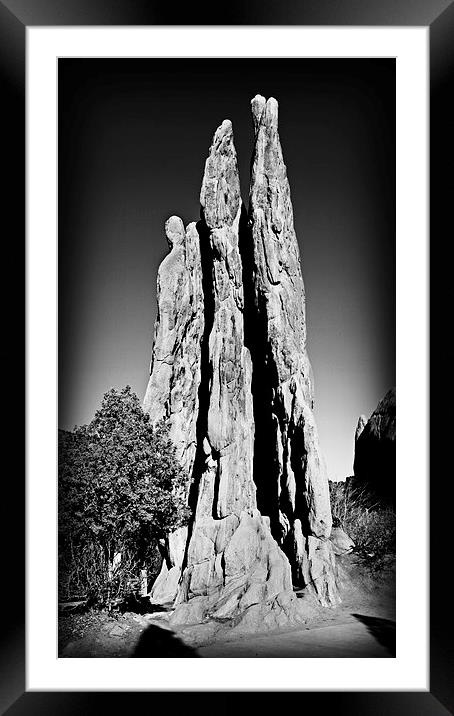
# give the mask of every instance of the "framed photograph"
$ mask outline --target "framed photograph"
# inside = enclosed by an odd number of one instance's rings
[[[416,517],[422,537],[427,531],[427,476],[423,468],[426,425],[411,409],[415,377],[427,373],[423,352],[418,363],[416,345],[424,334],[427,204],[428,34],[424,28],[143,28],[129,34],[122,28],[32,28],[28,29],[29,267],[30,365],[31,468],[29,474],[29,676],[31,688],[51,688],[53,679],[64,688],[128,688],[204,689],[208,679],[212,688],[258,689],[265,679],[269,689],[424,688],[427,671],[427,593],[413,594],[411,574],[426,574],[428,557],[412,549],[411,524]],[[324,511],[316,432],[316,419],[332,479],[349,476],[352,439],[361,405],[369,416],[394,383],[402,400],[397,445],[397,475],[412,474],[414,493],[411,503],[405,500],[405,479],[397,480],[397,610],[378,612],[360,600],[347,612],[383,631],[396,622],[396,652],[371,649],[322,650],[322,631],[313,635],[318,647],[304,656],[304,680],[300,676],[303,651],[283,650],[282,657],[295,653],[284,670],[275,667],[280,652],[270,646],[265,659],[251,657],[248,673],[234,657],[221,675],[213,655],[244,654],[245,644],[208,650],[205,673],[194,659],[170,674],[165,659],[156,658],[153,688],[146,660],[103,659],[115,651],[77,651],[65,650],[54,660],[54,640],[45,639],[58,604],[31,596],[42,582],[49,583],[58,565],[38,560],[38,554],[55,554],[55,514],[42,525],[42,513],[52,501],[55,483],[37,480],[54,451],[54,436],[45,437],[53,419],[39,421],[32,406],[42,408],[56,367],[40,349],[58,335],[58,364],[58,426],[61,431],[91,421],[104,392],[130,383],[152,418],[168,416],[175,442],[187,462],[192,443],[197,445],[191,470],[197,494],[186,565],[178,577],[178,554],[169,555],[159,589],[153,585],[151,597],[159,605],[159,591],[176,604],[170,625],[199,623],[207,631],[216,619],[239,618],[236,590],[247,604],[248,641],[264,621],[273,632],[285,624],[266,595],[286,593],[285,580],[256,581],[257,570],[277,559],[293,564],[291,550],[285,537],[276,551],[279,528],[286,526],[293,542],[305,529],[296,506],[285,507],[302,478],[311,494],[314,550],[330,549],[321,536]],[[316,579],[317,595],[331,616],[337,597],[329,558],[313,554],[300,574],[293,567],[293,588]],[[304,296],[292,258],[294,248],[287,184],[297,182],[301,173],[308,183],[291,188],[294,225],[303,229],[300,241],[307,310],[307,344],[318,390],[309,389],[299,312]],[[250,103],[257,116],[263,104],[252,164],[248,228],[224,218],[240,212],[241,181],[249,183]],[[107,484],[96,487],[103,461],[91,469],[85,490],[94,489],[96,535],[105,534],[100,507]],[[158,315],[150,381],[145,385],[156,295],[143,293],[158,272],[159,266]],[[279,439],[291,459],[277,468],[296,488],[271,471],[280,454],[266,448]],[[59,284],[42,286],[43,267],[55,264],[58,244]],[[288,627],[296,624],[305,603],[288,594]],[[351,621],[335,625],[347,643],[359,627]],[[271,399],[266,396],[274,378],[263,359],[273,361],[280,385]],[[58,291],[58,325],[43,324]],[[280,485],[278,525],[274,524],[273,482]],[[253,451],[255,498],[249,496],[248,467]],[[191,218],[197,219],[200,182],[203,220],[191,230]],[[240,580],[236,555],[244,553],[245,584]],[[73,478],[61,486],[60,506],[75,483]],[[213,131],[214,137],[204,171],[204,144]],[[164,223],[172,252],[166,260],[162,234]],[[57,63],[57,86],[43,83]],[[257,533],[262,538],[258,566],[253,561]],[[377,486],[394,478],[383,465]],[[180,241],[185,262],[194,261],[188,270],[178,265]],[[199,443],[208,454],[197,474]],[[362,133],[360,147],[370,160],[361,164],[356,138]],[[297,449],[305,451],[306,472],[298,465]],[[248,249],[253,246],[253,277],[248,274]],[[270,519],[270,535],[253,509]],[[111,461],[115,452],[109,433],[106,460]],[[304,136],[310,137],[316,159],[307,152]],[[279,438],[273,436],[273,415],[279,420]],[[262,323],[264,338],[247,326]],[[406,270],[411,236],[412,272]],[[194,597],[184,598],[185,578]],[[358,641],[370,633],[362,622]],[[236,56],[226,58],[235,37]],[[175,597],[170,594],[173,579],[179,582]],[[355,455],[357,462],[363,436],[358,437]],[[58,228],[58,238],[40,241]],[[267,311],[253,313],[262,299]],[[71,552],[79,548],[71,530]],[[206,540],[220,550],[213,557]],[[83,513],[92,514],[91,503],[84,504]],[[223,541],[227,524],[234,534]],[[117,633],[119,625],[100,626]],[[378,659],[373,672],[367,658]],[[232,268],[241,265],[241,281]],[[81,509],[78,497],[70,513]],[[419,454],[411,449],[417,435]],[[359,659],[353,673],[350,658]]]
[[[20,121],[6,127],[18,142],[25,96],[27,113],[27,245],[27,531],[26,652],[22,639],[9,649],[22,654],[24,668],[11,667],[10,690],[3,701],[13,714],[49,698],[50,708],[82,708],[83,692],[146,692],[261,691],[302,691],[314,698],[336,699],[337,708],[375,710],[444,713],[452,704],[445,649],[439,632],[429,620],[428,314],[429,188],[429,99],[431,104],[431,163],[441,158],[441,134],[433,141],[435,107],[441,116],[450,77],[447,59],[452,8],[441,7],[434,17],[411,19],[402,2],[402,19],[366,15],[347,21],[347,17],[301,18],[268,20],[264,13],[258,26],[241,17],[241,26],[157,26],[156,20],[129,15],[93,19],[99,26],[81,27],[76,14],[54,18],[16,11],[11,0],[0,18],[10,54],[5,60],[5,77]],[[369,96],[375,123],[388,123],[395,89],[395,183],[384,170],[380,187],[355,185],[364,203],[375,189],[393,195],[383,199],[385,217],[377,215],[378,200],[368,213],[359,202],[350,208],[351,218],[359,211],[372,243],[385,233],[395,207],[395,304],[396,374],[398,424],[396,497],[397,547],[396,653],[391,659],[324,653],[303,658],[247,659],[215,659],[182,661],[176,658],[170,671],[166,659],[149,660],[60,658],[57,649],[57,510],[56,437],[63,406],[76,421],[88,422],[89,418],[75,407],[78,399],[95,412],[103,382],[89,377],[91,367],[67,358],[58,365],[63,330],[68,354],[77,343],[71,332],[81,330],[81,311],[95,312],[98,299],[89,292],[99,285],[94,265],[91,285],[78,283],[77,262],[96,259],[103,266],[103,232],[124,232],[127,225],[150,224],[155,235],[163,214],[179,214],[173,198],[199,194],[194,180],[206,157],[197,155],[192,168],[183,162],[199,149],[189,146],[188,125],[196,134],[210,124],[213,131],[227,116],[205,116],[211,105],[224,115],[229,100],[239,125],[237,145],[240,173],[247,161],[240,106],[243,94],[258,95],[266,79],[279,95],[282,136],[287,118],[290,153],[305,125],[303,88],[328,95],[335,85],[345,97],[359,87]],[[160,208],[138,217],[142,204],[133,201],[142,179],[132,174],[144,163],[131,161],[131,150],[156,162],[154,191],[160,196]],[[325,175],[324,193],[293,207],[296,223],[301,212],[321,212],[324,205],[339,199],[339,185],[321,170],[318,182]],[[109,265],[116,281],[154,281],[159,261],[165,254],[165,244],[156,249],[151,270],[134,264],[134,279],[118,263]],[[131,178],[129,199],[116,194],[108,156],[118,157]],[[377,338],[377,347],[392,363],[393,332],[388,324]],[[101,109],[90,117],[96,128],[84,126],[84,104],[90,91]],[[379,296],[392,312],[392,278],[382,274]],[[104,353],[96,371],[105,360],[109,329],[100,320],[100,338],[87,338]],[[337,141],[342,142],[341,132],[354,133],[355,118],[347,113],[339,117]],[[157,150],[146,147],[147,119],[164,144]],[[114,373],[129,360],[138,360],[131,354],[111,363],[112,385],[125,377]],[[111,152],[111,144],[124,141],[131,126],[138,132],[135,142]],[[147,87],[142,119],[137,120],[137,86]],[[296,181],[296,156],[287,156],[282,142],[291,184]],[[391,162],[394,144],[379,155],[371,154],[371,163]],[[322,131],[315,150],[322,166],[328,154]],[[199,220],[190,214],[195,204],[190,196],[181,210],[185,222]],[[445,188],[436,194],[438,222],[443,217]],[[321,256],[331,245],[328,240],[314,261],[333,267],[333,261]],[[311,121],[337,123],[326,103],[324,119],[313,115]],[[10,187],[19,187],[22,176],[15,161]],[[108,105],[118,121],[107,127],[102,123]],[[379,82],[383,83],[380,109],[372,97]],[[172,133],[168,127],[182,127],[182,147]],[[330,63],[331,85],[318,69]],[[90,143],[92,153],[78,154],[76,146]],[[309,346],[317,381],[323,360],[316,362]],[[59,245],[58,231],[65,225],[66,246]],[[385,254],[393,273],[392,241]],[[141,341],[151,343],[152,309],[148,331]],[[340,270],[352,281],[352,266],[341,266]],[[95,227],[97,220],[110,214],[110,223]],[[68,325],[58,325],[58,312],[69,318]],[[74,282],[61,293],[62,268],[65,280]],[[307,297],[317,276],[306,278]],[[163,195],[165,187],[175,186],[175,197]],[[319,344],[313,351],[326,354],[329,346]],[[124,352],[132,338],[125,335],[120,348]],[[91,331],[96,331],[96,317],[90,317]],[[177,166],[183,175],[171,180]],[[418,527],[418,550],[415,546],[415,523]],[[344,72],[348,62],[356,72]],[[331,227],[338,236],[343,227]]]

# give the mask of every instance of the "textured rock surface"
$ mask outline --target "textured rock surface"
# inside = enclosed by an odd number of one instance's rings
[[[304,613],[293,592],[290,566],[285,556],[273,538],[266,522],[256,509],[219,520],[208,518],[197,521],[190,543],[187,567],[183,575],[182,588],[179,594],[175,611],[170,620],[172,624],[195,623],[208,619],[241,621],[241,629],[275,628],[281,624],[290,622],[298,623],[304,620]]]
[[[162,548],[163,558],[160,572],[152,587],[150,594],[150,600],[153,605],[161,605],[173,603],[178,592],[178,588],[184,559],[188,534],[188,527],[182,527],[168,535]]]
[[[199,389],[201,377],[201,344],[205,326],[200,245],[198,230],[195,223],[189,224],[186,230],[181,219],[173,215],[166,223],[165,230],[170,250],[159,267],[157,283],[157,299],[158,305],[149,381],[142,408],[149,414],[153,425],[163,419],[169,421],[171,438],[176,450],[176,455],[187,475],[188,494],[196,454]],[[175,534],[169,536],[163,549],[164,556],[160,574],[152,587],[151,600],[153,604],[163,604],[173,601],[176,597],[187,536],[187,530],[178,530]]]
[[[252,365],[249,351],[244,344],[242,264],[239,251],[239,225],[242,205],[238,169],[231,122],[226,119],[215,133],[205,168],[200,199],[210,252],[211,284],[210,306],[211,320],[208,348],[209,393],[206,436],[204,442],[206,468],[202,480],[197,509],[198,517],[208,514],[221,518],[255,507],[255,489],[252,477],[254,428],[251,388]]]
[[[346,554],[352,551],[355,547],[355,543],[341,527],[333,527],[331,534],[330,539],[333,545],[334,551],[336,555],[341,555]]]
[[[396,464],[396,449],[395,445],[396,427],[396,393],[393,387],[379,403],[376,409],[372,414],[355,442],[354,475],[354,484],[359,482],[367,484],[377,496],[395,506]]]
[[[254,281],[253,291],[254,307],[250,321],[249,338],[253,347],[255,414],[261,416],[257,423],[257,443],[263,450],[262,460],[257,454],[255,471],[259,494],[259,507],[270,512],[272,531],[282,544],[291,561],[295,581],[312,586],[322,600],[333,604],[338,598],[335,583],[335,570],[331,544],[328,540],[332,526],[328,484],[324,463],[320,453],[317,431],[313,414],[313,383],[311,367],[306,351],[305,294],[288,181],[278,133],[278,102],[257,95],[252,101],[255,140],[250,189],[249,221],[253,242],[253,252],[249,259]]]
[[[149,414],[153,425],[162,419],[169,420],[171,437],[176,449],[177,458],[190,476],[196,454],[196,424],[198,412],[198,393],[201,375],[201,345],[204,329],[204,314],[201,259],[199,237],[196,224],[191,222],[185,231],[182,220],[176,216],[171,216],[164,227],[171,251],[161,263],[158,273],[157,288],[158,305],[149,381],[142,408]]]
[[[257,625],[257,618],[275,626],[284,616],[300,619],[297,601],[293,595],[290,565],[270,533],[268,524],[257,510],[253,474],[254,425],[251,386],[252,367],[250,354],[244,343],[244,317],[243,271],[239,248],[239,229],[242,210],[238,170],[231,123],[226,120],[216,131],[206,163],[200,198],[204,223],[202,235],[209,246],[205,270],[209,271],[205,297],[208,339],[206,431],[203,440],[204,464],[201,473],[186,563],[172,623],[195,623],[207,618],[231,619],[241,615],[242,624],[246,629],[245,614]]]
[[[306,334],[303,285],[288,185],[277,132],[277,102],[257,99],[253,102],[257,139],[251,185],[251,229],[241,200],[239,176],[231,122],[226,119],[215,133],[205,167],[200,197],[202,219],[184,230],[181,220],[172,216],[165,228],[172,250],[159,269],[157,314],[151,376],[144,403],[153,420],[168,418],[179,458],[188,475],[188,501],[193,513],[188,529],[170,535],[165,546],[165,561],[151,592],[152,603],[174,602],[172,624],[196,624],[212,619],[244,632],[302,622],[316,601],[327,606],[337,601],[334,555],[329,537],[331,522],[328,487],[313,415],[313,388],[310,364],[305,349]],[[296,599],[292,585],[307,586],[305,598]]]

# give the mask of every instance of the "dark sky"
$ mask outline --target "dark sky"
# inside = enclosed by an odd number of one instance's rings
[[[316,417],[330,478],[344,477],[352,472],[354,430],[360,413],[370,414],[395,380],[395,62],[387,59],[59,59],[59,426],[68,429],[90,421],[106,389],[130,384],[142,400],[147,382],[156,305],[156,273],[167,248],[163,227],[168,216],[178,214],[186,224],[199,218],[199,194],[204,164],[215,128],[227,117],[232,121],[245,203],[247,199],[253,136],[250,101],[257,92],[279,101],[280,135],[288,171],[307,298],[308,350],[315,376]]]

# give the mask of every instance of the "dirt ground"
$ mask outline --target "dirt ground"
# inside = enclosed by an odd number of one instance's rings
[[[275,657],[364,657],[387,658],[395,656],[395,562],[391,555],[379,572],[375,572],[359,557],[352,554],[340,558],[338,563],[341,577],[342,605],[332,609],[321,609],[304,625],[263,633],[242,635],[230,633],[228,626],[210,622],[202,624],[170,628],[167,621],[168,613],[162,612],[148,614],[92,612],[59,617],[59,657],[118,657],[122,658],[179,657],[205,658],[234,657],[264,658]]]

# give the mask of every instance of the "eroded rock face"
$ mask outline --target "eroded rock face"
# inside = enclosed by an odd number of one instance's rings
[[[158,305],[149,381],[144,399],[143,408],[149,415],[154,426],[161,418],[170,422],[170,436],[175,446],[177,458],[190,477],[192,471],[196,450],[196,427],[198,412],[198,393],[201,377],[201,344],[204,331],[204,307],[202,283],[202,272],[199,237],[195,222],[189,224],[186,230],[181,219],[174,215],[166,221],[165,230],[170,250],[159,267],[157,283],[157,299]]]
[[[301,622],[315,601],[328,606],[337,601],[334,556],[329,537],[331,522],[328,487],[313,415],[313,380],[305,348],[306,336],[304,291],[287,179],[277,132],[277,102],[256,97],[252,105],[257,137],[251,184],[249,228],[242,200],[231,121],[225,120],[216,131],[206,162],[200,197],[202,219],[185,230],[180,219],[172,216],[165,228],[172,250],[159,269],[157,317],[151,376],[144,404],[154,422],[163,417],[169,420],[178,457],[188,476],[188,501],[193,513],[190,524],[167,538],[164,564],[150,596],[153,604],[174,603],[173,623],[199,623],[205,619],[229,620],[243,631]],[[309,587],[307,599],[296,599],[292,583]]]
[[[171,618],[171,623],[197,623],[207,618],[220,619],[244,619],[246,612],[251,619],[250,609],[261,618],[255,627],[260,629],[260,621],[265,627],[276,628],[281,622],[283,609],[287,621],[298,623],[304,620],[304,615],[293,592],[290,566],[285,556],[273,538],[266,522],[257,510],[242,511],[239,516],[233,514],[221,520],[205,519],[197,521],[189,546],[188,565],[183,574],[182,587],[179,594],[175,611]]]
[[[208,344],[209,395],[206,434],[204,440],[206,469],[203,474],[197,509],[197,517],[209,515],[220,518],[255,507],[255,488],[252,477],[254,426],[251,386],[252,366],[249,350],[245,347],[243,318],[244,304],[242,273],[242,264],[239,251],[239,225],[242,206],[236,154],[231,123],[226,119],[215,133],[205,168],[200,198],[207,239],[209,243],[210,297],[211,323]]]
[[[277,625],[275,618],[283,609],[276,600],[284,603],[295,619],[301,619],[292,588],[290,564],[272,536],[267,523],[256,508],[255,486],[253,478],[254,419],[251,387],[252,367],[250,354],[244,342],[244,309],[243,270],[239,247],[239,231],[242,208],[238,170],[231,123],[225,120],[215,133],[206,164],[200,198],[204,226],[201,235],[209,246],[205,268],[210,272],[205,303],[209,317],[208,322],[207,408],[206,429],[202,444],[204,463],[201,473],[186,562],[172,622],[193,623],[208,617],[219,619],[232,619],[253,608],[271,624]]]
[[[381,400],[355,441],[354,478],[353,484],[363,483],[375,493],[378,497],[391,505],[395,505],[396,465],[396,448],[395,444],[396,428],[396,393],[394,387]]]
[[[154,605],[165,605],[173,603],[177,595],[185,553],[188,534],[188,529],[184,525],[168,535],[161,547],[163,558],[160,572],[152,587],[150,594],[150,602]]]
[[[298,245],[293,223],[293,214],[289,185],[278,132],[278,105],[276,99],[257,96],[252,100],[255,140],[250,189],[249,222],[253,241],[252,254],[249,259],[253,275],[253,294],[254,306],[250,320],[250,342],[253,347],[255,414],[262,416],[257,425],[257,446],[264,450],[262,460],[256,459],[255,471],[259,494],[259,507],[269,508],[273,533],[282,545],[291,562],[295,582],[311,585],[324,602],[331,603],[337,601],[334,561],[329,537],[332,525],[327,475],[320,451],[317,431],[313,413],[313,383],[311,366],[306,351],[305,295]]]
[[[176,216],[171,216],[166,223],[165,231],[170,250],[159,267],[157,283],[157,299],[158,305],[149,381],[144,399],[143,408],[150,416],[153,425],[164,419],[170,423],[170,436],[175,447],[176,456],[186,473],[188,494],[191,482],[197,444],[198,395],[201,378],[201,346],[205,325],[201,259],[199,236],[196,224],[191,222],[185,230],[182,220]],[[168,536],[163,549],[164,557],[160,573],[151,590],[151,601],[155,604],[171,603],[176,597],[187,537],[187,529],[183,528]]]

